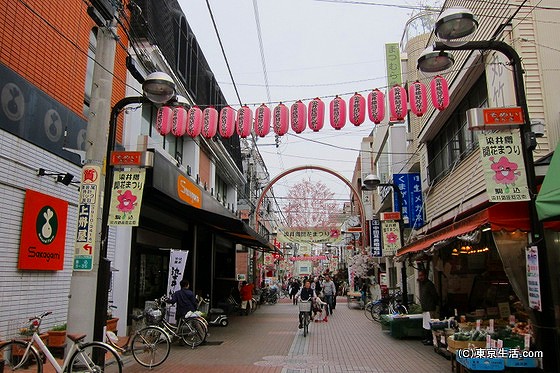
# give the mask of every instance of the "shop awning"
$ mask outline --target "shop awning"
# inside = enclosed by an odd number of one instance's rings
[[[427,249],[432,245],[437,242],[456,237],[470,232],[487,224],[495,231],[504,230],[512,231],[517,230],[529,231],[530,229],[528,202],[512,202],[510,203],[499,203],[487,208],[461,220],[446,226],[411,243],[398,250],[397,255],[398,256]]]
[[[275,247],[261,235],[244,222],[242,220],[228,219],[228,222],[223,222],[219,225],[211,224],[214,229],[227,236],[230,236],[234,242],[250,247],[261,248],[261,251],[276,251]]]
[[[548,170],[536,199],[536,207],[539,220],[548,220],[556,218],[560,218],[560,172],[557,171],[560,169],[560,144],[556,149],[550,163]]]

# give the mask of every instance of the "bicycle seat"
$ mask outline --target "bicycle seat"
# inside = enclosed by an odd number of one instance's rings
[[[67,334],[67,337],[71,340],[76,343],[81,342],[86,336],[86,334]]]

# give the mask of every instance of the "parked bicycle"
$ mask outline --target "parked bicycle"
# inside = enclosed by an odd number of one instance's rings
[[[111,331],[106,331],[106,342],[112,346],[117,351],[122,354],[126,354],[131,353],[135,360],[141,365],[148,368],[156,367],[160,365],[168,358],[171,347],[171,339],[165,330],[158,326],[150,325],[142,328],[134,332],[129,333],[124,343],[119,343],[119,339],[116,334]],[[145,315],[133,315],[132,319],[137,322],[143,319]]]
[[[375,321],[380,321],[381,315],[386,314],[408,314],[408,310],[402,303],[402,293],[399,291],[372,302],[374,303],[371,306],[371,319]]]
[[[158,326],[164,329],[172,341],[180,340],[185,344],[193,348],[198,346],[206,340],[208,332],[208,323],[199,313],[190,312],[176,324],[172,324],[165,319],[167,305],[166,301],[168,297],[164,297],[154,300],[154,307],[146,310],[145,315],[147,324]]]
[[[122,362],[116,350],[108,344],[98,341],[84,342],[85,334],[68,334],[67,336],[73,343],[61,366],[41,339],[38,332],[43,318],[44,318],[53,312],[44,312],[41,314],[30,318],[28,330],[33,332],[32,336],[29,341],[17,340],[11,340],[0,345],[1,366],[3,372],[11,371],[28,372],[42,372],[44,362],[43,358],[49,361],[57,373],[67,372],[71,373],[78,372],[94,372],[121,373],[123,366]]]

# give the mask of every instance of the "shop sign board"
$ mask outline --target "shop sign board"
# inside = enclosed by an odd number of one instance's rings
[[[420,173],[406,173],[402,174],[393,174],[393,183],[401,190],[403,207],[400,206],[399,199],[397,195],[398,191],[394,190],[393,201],[396,211],[401,211],[403,216],[403,222],[405,227],[411,227],[415,229],[419,228],[424,225],[423,208],[423,200]]]
[[[523,111],[521,107],[499,107],[497,108],[475,108],[467,110],[467,121],[469,126],[469,130],[490,130],[510,128],[515,128],[523,125],[525,121]]]
[[[397,250],[401,248],[400,229],[399,225],[399,221],[391,220],[382,220],[381,225],[382,234],[383,242],[382,240],[383,250],[383,256],[391,256],[396,254]]]
[[[527,277],[529,308],[538,311],[542,311],[541,294],[540,290],[539,271],[538,254],[538,250],[537,246],[531,246],[526,248]]]
[[[94,249],[96,245],[97,219],[98,215],[98,204],[100,189],[100,180],[101,170],[99,166],[91,165],[87,165],[82,168],[82,172],[80,190],[78,205],[78,222],[75,246],[74,254],[73,267],[73,271],[91,271],[93,268]]]
[[[145,169],[136,169],[129,171],[115,171],[112,188],[108,225],[113,226],[139,226],[139,220],[143,191],[145,183]]]
[[[18,269],[23,270],[62,270],[64,263],[64,257],[68,204],[66,201],[44,194],[31,190],[26,190],[23,214],[18,265]]]
[[[478,136],[482,167],[484,171],[487,192],[490,202],[507,202],[526,201],[530,200],[529,190],[527,184],[520,134],[518,130],[513,130],[509,131],[481,132]]]
[[[381,221],[378,219],[374,219],[370,221],[369,220],[370,226],[371,250],[371,255],[374,257],[381,257],[383,253],[382,252],[382,244],[381,225]]]

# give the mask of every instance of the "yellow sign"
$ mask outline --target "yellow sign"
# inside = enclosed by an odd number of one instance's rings
[[[181,175],[178,175],[177,185],[177,189],[178,197],[182,200],[188,204],[198,208],[202,208],[202,194],[199,188],[193,183],[185,177]]]
[[[114,179],[112,187],[111,200],[108,225],[117,225],[138,226],[144,185],[145,185],[145,169],[137,169],[133,171],[118,171],[114,172]]]
[[[382,227],[383,247],[383,255],[386,256],[395,255],[396,251],[401,248],[401,242],[400,235],[399,222],[391,220],[386,220],[381,222]]]

